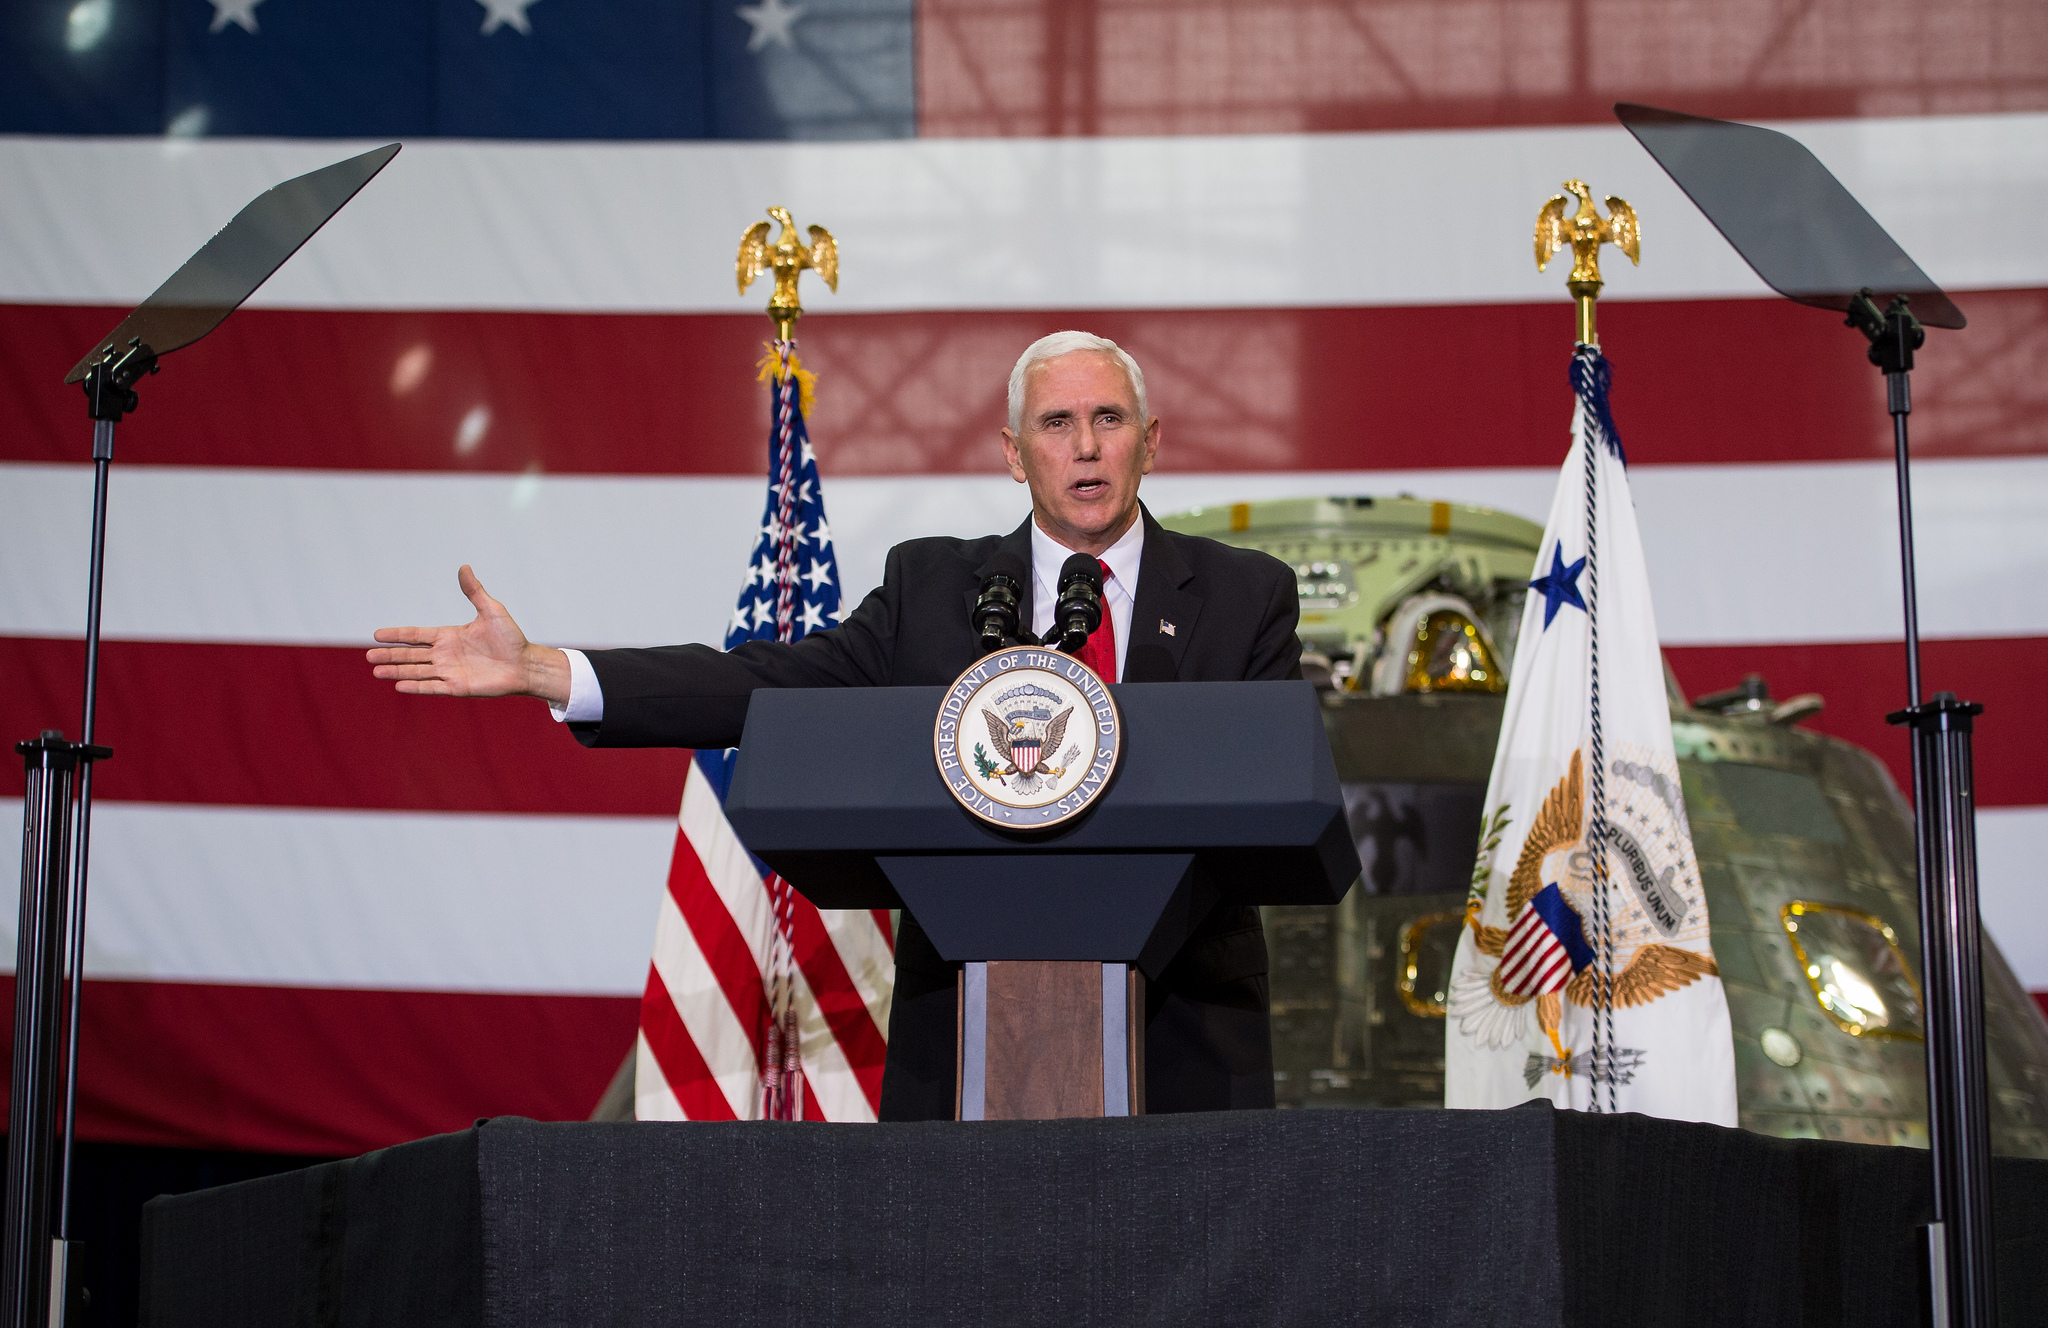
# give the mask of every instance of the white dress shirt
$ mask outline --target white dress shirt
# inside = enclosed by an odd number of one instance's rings
[[[1119,540],[1099,557],[1111,570],[1104,584],[1105,606],[1114,629],[1117,677],[1122,678],[1130,634],[1143,544],[1143,521],[1141,516]],[[1042,638],[1052,628],[1057,599],[1057,580],[1061,568],[1073,552],[1045,533],[1034,519],[1031,523],[1033,582],[1032,632]],[[600,722],[603,714],[602,689],[585,653],[577,649],[565,649],[570,671],[570,693],[566,706],[549,708],[555,721]]]
[[[1134,520],[1129,530],[1099,558],[1111,571],[1104,583],[1104,604],[1114,630],[1116,677],[1105,681],[1115,682],[1122,677],[1131,629],[1143,541],[1143,519]],[[1064,563],[1074,553],[1043,531],[1034,519],[1031,523],[1033,575],[1032,633],[1043,639],[1053,627],[1057,598],[1057,579]]]

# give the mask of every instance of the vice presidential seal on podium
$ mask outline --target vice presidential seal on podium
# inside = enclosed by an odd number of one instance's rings
[[[1018,646],[990,653],[961,674],[947,690],[937,716],[933,740],[939,772],[952,796],[970,813],[991,824],[1015,829],[1044,830],[1064,823],[1091,807],[1115,773],[1122,744],[1122,724],[1115,701],[1100,676],[1084,662],[1046,647]]]

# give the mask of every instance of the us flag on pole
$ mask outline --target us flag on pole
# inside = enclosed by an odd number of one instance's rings
[[[722,812],[736,750],[695,752],[687,775],[666,893],[661,904],[641,1013],[636,1056],[636,1119],[806,1119],[870,1122],[878,1117],[893,974],[892,936],[888,911],[819,911],[753,856],[738,839]],[[793,641],[839,621],[841,599],[836,556],[803,415],[811,385],[791,342],[776,342],[761,368],[773,385],[768,496],[746,575],[723,643],[728,650],[748,641]]]

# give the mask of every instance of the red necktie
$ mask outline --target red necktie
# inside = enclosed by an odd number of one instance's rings
[[[1108,602],[1106,588],[1112,574],[1106,563],[1098,559],[1104,580],[1105,589],[1103,597],[1101,622],[1077,653],[1076,658],[1091,668],[1106,682],[1116,682],[1116,645],[1113,621]]]

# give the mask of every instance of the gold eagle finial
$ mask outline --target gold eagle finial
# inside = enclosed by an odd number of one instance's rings
[[[816,270],[836,293],[839,258],[833,236],[821,226],[809,226],[810,244],[798,240],[795,223],[788,209],[778,206],[767,208],[769,216],[781,224],[781,232],[772,245],[768,242],[769,221],[756,222],[743,233],[736,262],[738,292],[744,294],[754,279],[766,271],[774,271],[774,288],[767,312],[777,323],[779,340],[790,341],[795,321],[803,314],[798,294],[798,279],[802,269]]]
[[[1567,282],[1577,304],[1577,340],[1582,344],[1597,345],[1593,305],[1603,285],[1597,261],[1601,244],[1612,243],[1639,266],[1640,226],[1634,210],[1624,199],[1610,195],[1605,199],[1610,215],[1602,219],[1593,204],[1589,186],[1575,179],[1563,182],[1563,193],[1553,197],[1541,209],[1535,225],[1535,254],[1539,271],[1543,271],[1554,254],[1569,244],[1576,258]],[[1570,197],[1578,198],[1577,211],[1567,216]]]

